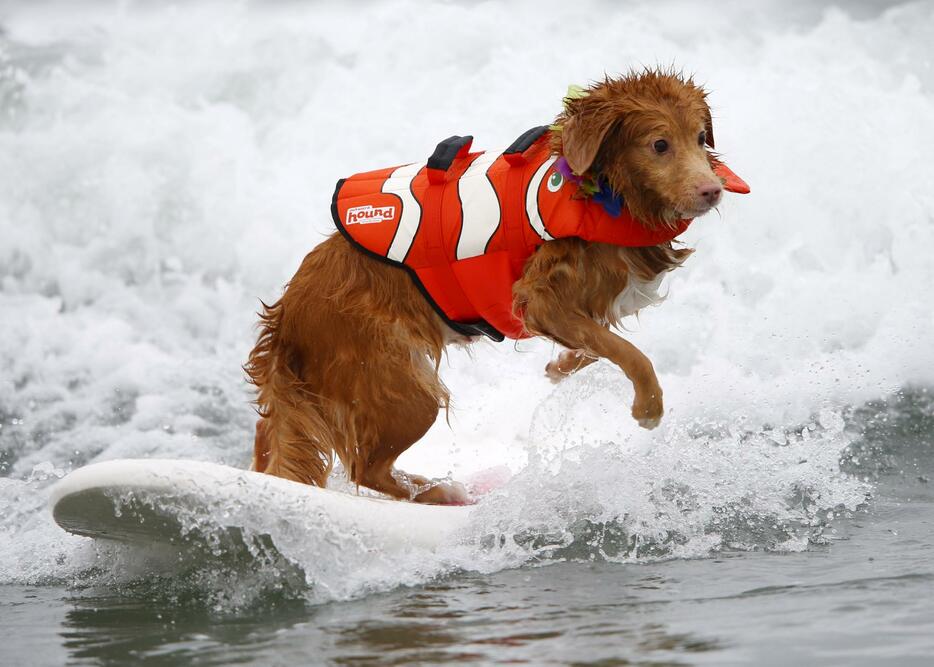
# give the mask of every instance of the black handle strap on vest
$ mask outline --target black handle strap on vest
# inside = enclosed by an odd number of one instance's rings
[[[526,131],[517,138],[503,153],[504,156],[509,163],[514,165],[526,162],[523,153],[527,150],[547,132],[549,126],[537,126]]]
[[[472,143],[473,137],[469,135],[463,136],[454,135],[438,143],[434,152],[428,159],[427,164],[427,168],[443,171],[447,171],[455,159],[464,156]]]
[[[430,184],[440,184],[445,182],[448,171],[455,159],[465,157],[468,153],[473,139],[471,135],[463,136],[454,135],[438,143],[435,150],[428,160],[426,166],[426,171]]]
[[[523,153],[530,147],[548,130],[548,126],[537,126],[526,131],[522,134],[504,151],[504,155]]]

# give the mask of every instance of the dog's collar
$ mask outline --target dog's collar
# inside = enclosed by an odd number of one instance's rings
[[[575,174],[564,156],[562,154],[555,163],[555,169],[560,173],[569,181],[574,183],[578,186],[578,190],[576,194],[578,198],[594,197],[596,201],[595,195],[604,195],[604,197],[614,194],[607,183],[602,179],[598,179],[589,171],[581,175]]]
[[[578,198],[591,198],[593,202],[601,205],[609,216],[619,217],[625,204],[623,196],[613,190],[605,179],[596,179],[588,172],[583,175],[575,175],[573,171],[565,158],[561,155],[555,163],[556,170],[569,181],[577,184],[578,189],[574,196]]]
[[[603,207],[607,214],[613,217],[619,217],[625,204],[623,196],[615,192],[606,181],[602,181],[600,190],[592,195],[592,201],[599,204]]]

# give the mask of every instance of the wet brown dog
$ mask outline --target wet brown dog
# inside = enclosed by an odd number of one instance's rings
[[[444,325],[405,271],[369,258],[336,233],[308,254],[280,300],[261,313],[261,333],[245,368],[257,389],[258,414],[253,469],[297,481],[324,486],[336,453],[353,482],[395,497],[430,503],[463,502],[467,497],[461,484],[437,483],[393,469],[396,458],[424,435],[450,398],[437,373],[444,346],[460,337]],[[552,136],[553,152],[563,155],[575,173],[600,176],[624,199],[632,214],[649,227],[705,214],[719,202],[722,182],[712,171],[713,136],[710,113],[702,88],[672,72],[646,71],[594,84],[586,95],[569,101],[556,122],[563,128]],[[681,264],[692,251],[667,244],[646,248],[624,248],[570,238],[546,242],[528,260],[521,278],[513,287],[514,308],[531,334],[547,337],[568,348],[545,369],[556,380],[601,357],[618,365],[635,386],[632,415],[644,428],[656,427],[663,414],[662,391],[651,363],[637,348],[610,330],[622,318],[654,300],[661,275]]]

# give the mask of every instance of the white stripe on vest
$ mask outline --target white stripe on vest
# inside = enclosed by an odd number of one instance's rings
[[[541,183],[545,175],[549,169],[557,159],[557,156],[552,156],[543,163],[537,170],[533,176],[528,186],[526,193],[526,210],[530,224],[535,232],[545,241],[555,240],[546,230],[540,214],[538,203],[538,194]]]
[[[499,158],[500,152],[488,151],[476,158],[460,178],[457,185],[462,215],[462,224],[456,250],[456,259],[460,260],[484,254],[489,241],[500,225],[501,209],[495,189],[487,174],[487,170]]]
[[[381,192],[398,195],[402,202],[402,209],[398,228],[387,253],[387,257],[398,262],[403,262],[411,247],[420,224],[421,218],[421,207],[412,192],[411,187],[414,178],[425,165],[425,163],[415,163],[396,168],[382,185]]]

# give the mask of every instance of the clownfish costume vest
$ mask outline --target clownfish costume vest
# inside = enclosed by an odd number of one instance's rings
[[[444,322],[456,332],[470,336],[482,334],[495,340],[528,338],[528,334],[512,309],[512,285],[520,278],[526,261],[545,241],[569,237],[627,247],[652,246],[671,241],[689,226],[691,219],[679,220],[672,226],[649,229],[633,218],[625,207],[615,216],[591,199],[574,197],[578,187],[554,167],[558,156],[551,154],[546,126],[529,129],[502,153],[469,152],[473,137],[453,136],[441,142],[426,163],[418,163],[361,173],[338,182],[332,202],[332,214],[338,230],[355,246],[375,258],[405,268]],[[748,186],[721,163],[714,169],[728,191],[748,193]]]

